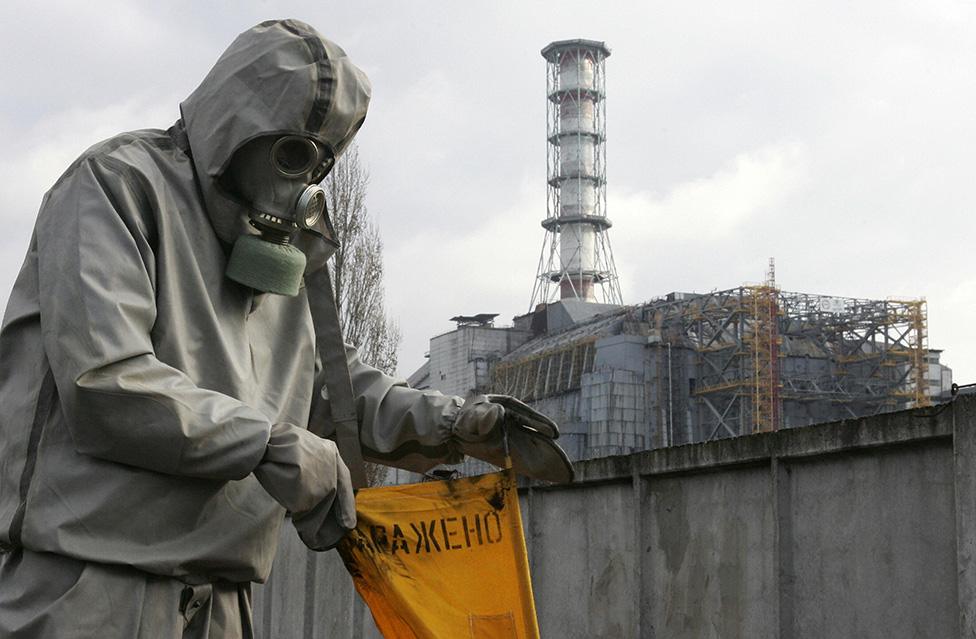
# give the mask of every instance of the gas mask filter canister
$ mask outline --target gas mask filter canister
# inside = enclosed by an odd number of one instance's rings
[[[259,291],[291,296],[298,295],[306,265],[306,255],[292,243],[299,232],[328,232],[323,238],[333,251],[338,248],[327,212],[324,189],[313,183],[322,179],[331,166],[331,160],[311,139],[290,135],[277,138],[260,138],[251,142],[235,154],[227,174],[231,188],[250,205],[249,222],[259,233],[241,235],[235,242],[226,271],[228,278]]]

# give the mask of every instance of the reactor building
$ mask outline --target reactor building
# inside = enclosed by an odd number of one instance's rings
[[[427,361],[407,379],[412,387],[465,396],[472,393],[501,393],[515,396],[554,418],[561,426],[561,443],[573,459],[584,459],[845,419],[931,404],[949,392],[952,372],[927,343],[927,312],[925,300],[874,300],[784,291],[777,287],[772,259],[764,283],[701,294],[673,292],[640,304],[623,305],[608,232],[611,227],[606,208],[605,63],[611,52],[604,42],[576,39],[550,43],[541,51],[547,65],[548,206],[543,225],[545,235],[529,311],[507,327],[495,326],[495,314],[458,315],[455,329],[431,338]],[[482,462],[465,462],[467,473],[484,470]]]

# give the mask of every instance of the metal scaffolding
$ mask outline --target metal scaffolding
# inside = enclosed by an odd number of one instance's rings
[[[512,362],[499,362],[492,367],[491,388],[493,392],[515,396],[524,401],[534,401],[580,388],[582,375],[593,371],[593,365],[595,336],[588,336],[573,342],[542,351]]]
[[[662,445],[707,440],[864,416],[930,404],[934,387],[930,389],[926,302],[922,300],[872,300],[781,291],[771,271],[765,283],[702,294],[674,293],[638,306],[622,307],[566,330],[529,341],[494,363],[488,388],[532,402],[571,392],[581,392],[576,419],[592,423],[595,384],[608,383],[607,395],[633,392],[623,387],[642,384],[641,403],[626,409],[641,411],[642,426],[635,425],[633,414],[617,411],[607,431],[590,435],[638,436]],[[611,340],[602,352],[601,341],[622,335],[639,336],[644,340]]]
[[[547,62],[547,168],[548,190],[547,215],[542,224],[546,231],[540,255],[536,279],[530,303],[530,311],[538,304],[564,299],[621,304],[622,299],[611,246],[607,232],[611,225],[606,212],[606,170],[605,59],[611,54],[605,43],[578,39],[550,43],[542,52]]]
[[[779,429],[781,418],[781,405],[780,390],[782,386],[780,375],[780,358],[779,313],[777,299],[777,290],[774,284],[767,284],[762,286],[748,287],[751,297],[750,301],[752,328],[752,334],[747,336],[746,343],[751,343],[752,348],[751,357],[753,384],[751,401],[754,432],[770,431]]]
[[[764,284],[651,303],[643,307],[644,320],[655,325],[695,350],[697,357],[697,374],[690,392],[703,409],[696,412],[700,430],[707,439],[783,428],[783,404],[822,404],[826,414],[865,416],[909,406],[924,406],[930,403],[926,387],[926,305],[924,300],[873,300],[834,297],[779,291],[771,281]],[[788,357],[815,362],[805,369],[784,369],[782,362]]]

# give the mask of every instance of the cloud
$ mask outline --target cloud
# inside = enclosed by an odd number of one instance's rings
[[[613,244],[625,300],[633,303],[675,290],[705,290],[736,287],[744,280],[759,280],[767,256],[776,255],[773,233],[783,212],[809,188],[810,179],[807,149],[802,143],[792,141],[768,145],[738,154],[709,175],[678,182],[665,191],[611,189],[608,195],[608,212],[615,225],[609,232]],[[766,248],[754,249],[764,243]]]
[[[936,284],[936,289],[933,294],[928,296],[927,302],[929,321],[929,347],[946,349],[944,360],[954,369],[955,381],[960,384],[976,382],[976,369],[972,364],[976,359],[976,343],[972,340],[973,320],[976,315],[976,278],[966,271],[958,273],[947,273],[944,281]]]
[[[708,242],[738,234],[759,218],[774,213],[800,189],[806,186],[810,179],[803,144],[793,142],[766,146],[756,150],[741,153],[711,175],[678,183],[662,195],[652,191],[620,192],[611,191],[608,196],[608,207],[613,216],[626,231],[628,242],[647,241],[653,242],[693,240]]]
[[[534,183],[523,181],[516,200],[512,205],[487,217],[474,221],[462,232],[430,225],[420,225],[407,242],[388,243],[385,255],[387,298],[390,311],[402,318],[403,341],[399,371],[407,375],[422,363],[429,338],[452,328],[449,318],[457,314],[499,313],[498,325],[508,324],[513,316],[527,312],[544,231],[539,223],[544,217],[544,209],[540,208]]]

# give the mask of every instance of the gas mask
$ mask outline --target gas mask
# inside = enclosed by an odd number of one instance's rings
[[[249,206],[249,221],[259,234],[243,234],[235,241],[225,274],[231,279],[259,291],[292,296],[298,294],[306,265],[306,255],[293,244],[299,233],[313,233],[322,237],[328,246],[330,256],[338,247],[326,206],[325,191],[317,184],[332,168],[333,155],[310,138],[293,135],[278,136],[261,137],[249,142],[236,152],[222,179],[224,186]]]

